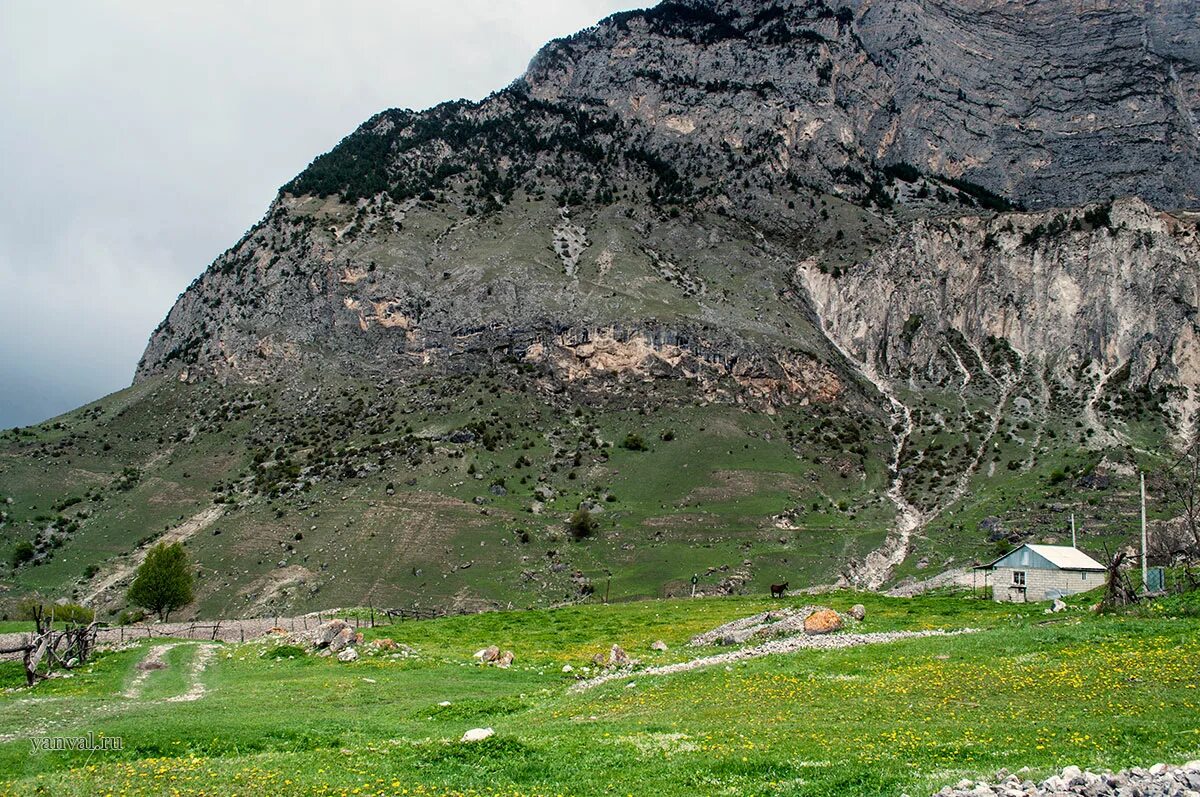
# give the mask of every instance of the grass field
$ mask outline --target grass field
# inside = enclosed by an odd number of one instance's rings
[[[1077,605],[1064,615],[952,596],[901,599],[840,592],[819,599],[841,611],[861,600],[869,611],[860,631],[979,628],[979,634],[909,640],[837,651],[806,651],[656,677],[635,676],[577,693],[569,688],[593,655],[618,642],[646,665],[681,661],[711,652],[684,646],[691,635],[769,606],[765,600],[740,598],[644,602],[468,616],[366,629],[368,639],[384,637],[412,646],[417,655],[405,658],[370,657],[346,665],[326,658],[272,655],[272,643],[221,646],[200,678],[206,693],[193,702],[172,702],[189,688],[197,645],[183,642],[167,653],[167,669],[149,672],[137,698],[123,697],[149,644],[104,655],[74,677],[23,689],[13,664],[1,670],[6,689],[0,699],[0,795],[117,795],[444,795],[683,795],[920,794],[969,776],[1028,766],[1041,773],[1064,766],[1115,767],[1196,758],[1200,752],[1200,622],[1184,601],[1138,616],[1097,616]],[[122,751],[32,752],[28,736],[80,735],[89,732],[122,738]],[[516,663],[510,671],[476,666],[470,654],[489,643],[516,651]],[[481,743],[459,743],[464,730],[487,726],[497,735]],[[655,639],[667,641],[668,652],[650,650]]]

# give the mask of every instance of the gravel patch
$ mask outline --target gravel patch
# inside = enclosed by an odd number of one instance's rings
[[[799,636],[774,640],[755,646],[683,662],[636,671],[624,670],[607,674],[579,682],[572,687],[572,691],[582,691],[611,681],[638,676],[668,675],[710,666],[726,664],[771,655],[785,654],[807,649],[824,650],[840,649],[873,644],[883,644],[908,639],[953,636],[977,632],[978,629],[967,628],[954,631],[933,630],[912,632],[907,631],[867,633],[853,633],[816,636]]]

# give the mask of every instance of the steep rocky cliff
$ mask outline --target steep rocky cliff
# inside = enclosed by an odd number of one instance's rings
[[[715,334],[794,348],[821,360],[830,353],[790,301],[780,301],[790,260],[809,258],[836,274],[868,258],[876,272],[904,240],[917,241],[900,220],[972,209],[1075,204],[1134,194],[1159,207],[1191,206],[1199,201],[1196,10],[1194,3],[1040,2],[754,2],[691,0],[613,16],[589,30],[546,46],[520,81],[479,104],[453,103],[422,113],[392,110],[375,117],[285,187],[266,218],[192,286],[153,337],[138,371],[143,376],[181,365],[269,376],[275,363],[327,350],[338,360],[380,365],[437,362],[439,352],[523,350],[542,337],[577,328],[661,329],[689,339]],[[1060,341],[1057,332],[1023,330],[1033,346]]]
[[[694,0],[616,16],[588,31],[546,47],[522,81],[540,98],[600,102],[620,116],[654,129],[664,140],[663,148],[697,152],[755,171],[850,189],[854,172],[869,174],[880,165],[907,163],[931,173],[970,180],[1014,201],[1032,206],[1074,204],[1134,193],[1160,206],[1194,205],[1200,197],[1200,146],[1199,6],[1193,2],[1122,2],[1111,0],[1043,0],[1029,3],[998,0],[858,0],[760,3],[749,0]]]
[[[1195,309],[1200,305],[1200,237],[1195,219],[1159,212],[1137,199],[1060,212],[934,218],[915,222],[862,264],[836,276],[822,272],[815,258],[803,263],[798,271],[828,331],[858,360],[895,379],[906,379],[915,371],[935,380],[956,376],[967,362],[978,362],[991,341],[1003,340],[1021,357],[1042,360],[1057,379],[1074,387],[1086,372],[1097,380],[1097,390],[1115,373],[1131,386],[1169,392],[1173,423],[1182,430],[1193,430],[1200,373],[1200,342]]]

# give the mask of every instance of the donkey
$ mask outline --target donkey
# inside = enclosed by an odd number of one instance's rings
[[[782,598],[789,585],[790,584],[786,581],[781,584],[774,584],[770,585],[771,598]]]

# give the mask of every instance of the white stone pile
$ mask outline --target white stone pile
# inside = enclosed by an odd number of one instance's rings
[[[1096,773],[1083,771],[1076,766],[1067,766],[1062,772],[1039,783],[1002,771],[998,775],[995,783],[979,782],[964,780],[952,787],[948,786],[936,793],[935,797],[1070,797],[1077,795],[1084,797],[1200,797],[1200,759],[1177,767],[1160,763],[1146,769],[1134,768],[1115,773],[1109,772]]]

